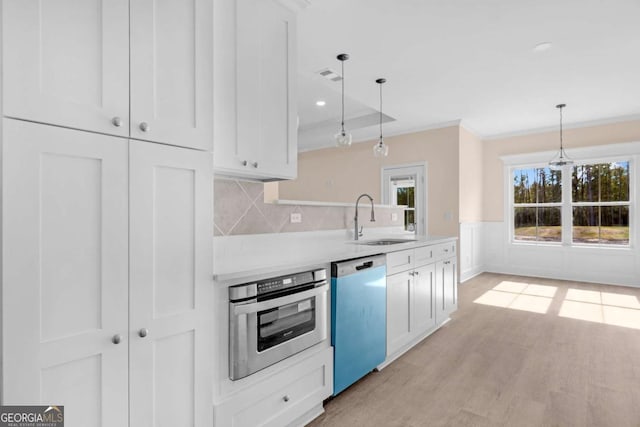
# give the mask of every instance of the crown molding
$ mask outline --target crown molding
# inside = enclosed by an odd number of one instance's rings
[[[640,120],[640,114],[635,114],[633,115],[629,115],[606,118],[567,124],[563,124],[563,128],[564,130],[598,126],[617,123]],[[497,134],[482,136],[476,133],[483,141],[496,140],[529,135],[558,131],[558,125],[550,126],[518,131]]]

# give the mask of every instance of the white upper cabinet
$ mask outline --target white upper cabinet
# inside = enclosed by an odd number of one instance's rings
[[[7,0],[2,2],[3,54],[3,114],[9,117],[101,133],[212,151],[213,57],[212,0],[46,0]]]
[[[130,131],[133,138],[205,150],[212,150],[213,133],[212,106],[213,101],[212,6],[212,0],[131,0],[131,116]]]
[[[214,75],[214,137],[216,144],[214,161],[216,173],[262,179],[291,179],[297,176],[297,113],[295,88],[296,76],[296,13],[280,2],[273,0],[221,0],[215,4],[215,43],[216,59]]]
[[[107,2],[100,0],[51,0],[47,1],[25,0],[10,0],[2,2],[3,59],[3,107],[5,116],[127,137],[129,130],[129,0],[111,0]]]

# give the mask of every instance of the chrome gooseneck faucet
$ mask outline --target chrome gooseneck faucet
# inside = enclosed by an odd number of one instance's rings
[[[360,195],[357,199],[355,209],[354,226],[355,224],[354,235],[354,239],[357,241],[362,234],[360,232],[358,228],[358,208],[359,202],[362,197],[366,197],[370,200],[371,206],[371,217],[370,221],[375,222],[374,204],[373,199],[371,196],[365,193]]]

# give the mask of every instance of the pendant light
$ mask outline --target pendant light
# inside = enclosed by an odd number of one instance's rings
[[[345,115],[344,100],[345,95],[344,88],[344,61],[349,60],[349,55],[344,53],[338,55],[337,58],[341,63],[342,71],[341,75],[342,91],[342,108],[341,131],[333,136],[338,147],[347,147],[351,145],[352,141],[352,135],[346,132],[344,126],[344,113]]]
[[[389,147],[384,143],[383,136],[383,131],[382,126],[383,122],[382,103],[382,86],[387,80],[383,78],[380,78],[375,81],[379,84],[380,92],[380,104],[379,113],[380,117],[379,121],[380,131],[379,141],[374,145],[373,149],[373,153],[375,157],[385,157],[388,155]]]
[[[563,166],[568,165],[572,165],[574,162],[567,155],[563,147],[563,140],[562,117],[562,110],[567,104],[559,104],[555,106],[558,108],[560,112],[560,148],[559,152],[549,163],[551,169],[558,170],[562,169]]]

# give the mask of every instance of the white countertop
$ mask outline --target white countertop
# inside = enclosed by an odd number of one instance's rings
[[[367,233],[359,242],[384,238],[397,238],[416,239],[411,242],[378,246],[358,244],[351,239],[347,230],[332,231],[287,233],[214,237],[214,280],[229,285],[250,281],[272,274],[286,274],[295,270],[311,268],[332,262],[378,254],[398,251],[458,239],[453,236],[417,236],[389,229]]]

